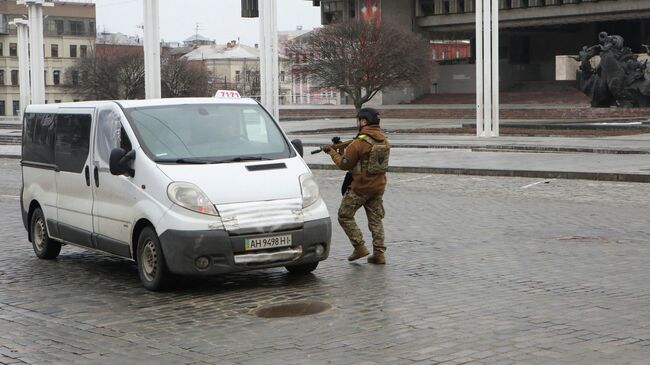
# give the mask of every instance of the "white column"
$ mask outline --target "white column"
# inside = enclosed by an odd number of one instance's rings
[[[17,51],[19,67],[19,82],[20,104],[20,117],[22,120],[23,112],[30,103],[30,91],[29,68],[28,39],[29,39],[28,28],[28,22],[20,17],[13,20],[12,24],[17,27]]]
[[[44,60],[43,19],[43,10],[44,0],[26,0],[24,3],[28,6],[29,44],[31,78],[31,102],[35,104],[43,104],[45,100]]]
[[[146,99],[153,99],[161,97],[161,90],[160,41],[159,18],[159,0],[144,0],[144,50],[145,72],[145,95]]]
[[[498,0],[476,0],[476,84],[477,106],[477,137],[496,137],[499,133],[499,100],[498,96],[499,88],[499,56],[498,52],[499,46],[498,38],[499,34],[498,27]]]
[[[264,0],[259,2],[260,30],[260,66],[261,88],[261,102],[272,115],[277,119],[279,118],[279,71],[277,27],[277,0]]]

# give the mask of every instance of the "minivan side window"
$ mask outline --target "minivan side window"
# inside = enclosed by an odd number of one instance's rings
[[[73,114],[61,114],[57,116],[56,125],[55,160],[57,165],[62,171],[81,173],[86,163],[89,151],[91,123],[92,118],[91,115]]]
[[[122,148],[129,152],[132,148],[131,143],[121,123],[121,117],[117,110],[113,108],[101,109],[98,114],[97,131],[95,143],[95,158],[99,163],[99,168],[108,168],[111,151],[116,148]]]
[[[45,164],[54,165],[55,161],[54,145],[55,139],[55,130],[54,115],[45,113],[25,113],[24,121],[23,142],[23,153],[22,157],[23,161]]]

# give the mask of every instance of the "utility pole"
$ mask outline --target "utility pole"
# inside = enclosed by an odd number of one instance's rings
[[[477,137],[497,137],[499,133],[499,33],[498,10],[498,0],[476,0],[476,84],[477,106]]]
[[[277,28],[277,0],[262,0],[259,4],[260,30],[260,66],[261,88],[261,102],[272,115],[275,119],[279,119],[279,59]]]
[[[161,56],[160,51],[159,9],[159,0],[144,0],[144,50],[145,72],[145,95],[146,99],[153,99],[161,97],[161,73],[160,60]]]
[[[19,66],[19,83],[20,105],[20,118],[22,119],[25,108],[30,104],[30,91],[29,68],[28,42],[29,36],[28,23],[25,19],[19,18],[15,18],[11,23],[11,25],[15,25],[17,29],[17,51]]]

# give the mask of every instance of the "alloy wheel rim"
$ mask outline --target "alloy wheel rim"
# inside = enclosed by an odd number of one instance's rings
[[[147,281],[153,281],[156,274],[157,268],[157,254],[155,245],[152,240],[147,240],[144,244],[143,250],[141,258],[142,262],[143,273]]]

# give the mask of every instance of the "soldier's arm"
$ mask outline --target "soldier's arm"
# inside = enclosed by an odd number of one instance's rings
[[[358,149],[358,141],[355,141],[349,145],[345,149],[343,154],[341,154],[337,151],[333,149],[329,151],[329,155],[330,155],[334,163],[342,170],[348,171],[355,167],[358,161],[359,156]]]

